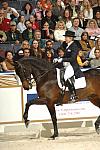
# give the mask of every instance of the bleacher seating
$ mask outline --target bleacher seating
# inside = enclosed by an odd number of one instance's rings
[[[17,44],[5,43],[0,43],[0,49],[5,50],[3,51],[12,50],[14,54],[15,53],[16,53],[18,49],[20,49],[21,44]]]
[[[34,1],[36,0],[13,0],[8,2],[10,7],[12,7],[19,11],[22,10],[22,6],[27,2],[30,2],[33,6],[34,7],[36,2]],[[0,2],[0,7],[1,9],[2,5]]]

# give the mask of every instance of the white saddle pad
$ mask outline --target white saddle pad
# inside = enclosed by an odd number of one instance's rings
[[[75,85],[74,83],[75,89],[85,88],[86,86],[86,82],[85,77],[80,77],[82,78],[75,79]],[[60,81],[60,69],[56,68],[57,72],[57,73],[58,86],[63,90],[65,89],[65,86],[62,86],[61,82]],[[68,88],[66,86],[66,91],[68,91]]]

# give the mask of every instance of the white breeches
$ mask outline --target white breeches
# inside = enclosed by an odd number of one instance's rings
[[[69,66],[65,67],[65,71],[64,78],[65,81],[70,78],[74,75],[74,71],[72,66],[71,65],[67,65]]]

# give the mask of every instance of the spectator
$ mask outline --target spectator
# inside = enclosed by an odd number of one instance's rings
[[[55,28],[56,23],[58,20],[58,18],[57,20],[55,16],[52,11],[53,10],[47,10],[45,13],[45,17],[42,18],[41,24],[43,27],[44,22],[48,22],[49,24],[50,29],[54,30]]]
[[[79,21],[79,27],[83,29],[85,29],[88,21],[89,20],[85,19],[83,11],[79,11],[78,13]]]
[[[78,41],[81,40],[81,34],[82,34],[84,30],[83,29],[79,27],[79,18],[74,18],[72,23],[72,27],[68,29],[71,31],[75,32],[75,36],[77,37],[73,38]]]
[[[32,29],[35,30],[40,28],[38,22],[37,23],[35,15],[30,15],[29,20],[32,24]]]
[[[38,41],[34,40],[33,41],[31,47],[31,56],[36,56],[34,57],[42,58],[42,52],[40,46],[39,48],[39,44]]]
[[[32,28],[32,24],[28,19],[25,23],[26,29],[23,31],[22,36],[23,40],[28,40],[30,42],[34,37],[34,30]]]
[[[32,16],[34,14],[33,9],[33,7],[31,3],[27,2],[26,2],[22,8],[21,15],[24,15],[26,21],[27,20],[28,20],[31,14]]]
[[[5,59],[2,63],[2,67],[4,71],[14,71],[14,64],[13,59],[13,55],[12,51],[6,51],[5,54]]]
[[[0,43],[4,43],[7,39],[7,37],[5,33],[6,32],[4,32],[0,30]]]
[[[67,29],[70,29],[68,28],[72,27],[72,21],[71,16],[72,18],[72,11],[68,8],[67,7],[64,11],[63,19],[65,23]]]
[[[0,72],[4,71],[3,70],[2,67],[2,63],[4,60],[4,58],[0,56]]]
[[[26,40],[24,40],[21,45],[21,47],[17,52],[16,54],[15,52],[14,60],[18,60],[23,57],[23,50],[26,49],[30,49],[30,46],[28,41]]]
[[[46,41],[45,52],[48,50],[52,51],[52,52],[54,56],[55,58],[57,54],[56,53],[56,49],[53,48],[54,42],[52,40],[48,40]]]
[[[89,65],[89,61],[87,60],[85,60],[83,51],[81,50],[79,50],[77,57],[77,62],[81,68],[87,67]]]
[[[53,60],[54,63],[59,62],[57,61],[61,58],[64,58],[65,54],[65,51],[63,47],[58,47],[57,50],[57,54],[55,58]],[[64,69],[63,66],[61,67],[62,64],[57,63],[56,68],[60,68],[60,70],[61,82],[65,82],[63,81],[63,77],[64,73],[63,75],[64,71],[63,73]],[[64,85],[64,83],[61,84]],[[62,69],[61,70],[61,68],[62,68]]]
[[[35,8],[33,10],[34,14],[39,25],[40,28],[41,26],[41,22],[43,15],[42,5],[40,1],[37,1],[36,4]]]
[[[47,50],[45,53],[45,55],[44,59],[45,59],[49,62],[53,63],[54,56],[51,50]]]
[[[65,37],[63,36],[65,33],[66,29],[64,21],[61,20],[56,23],[56,27],[54,31],[54,35],[55,41],[59,42],[63,43],[61,42],[65,41]]]
[[[46,39],[46,40],[50,39],[54,40],[54,31],[53,30],[49,28],[49,23],[48,22],[44,22],[43,27],[41,30],[41,35],[42,39]]]
[[[82,49],[81,44],[79,42],[81,39],[81,35],[84,31],[84,29],[80,28],[79,25],[79,18],[74,18],[72,23],[72,27],[68,29],[71,31],[76,33],[75,34],[74,40],[76,43],[78,47],[78,49]]]
[[[25,17],[21,15],[21,17],[20,15],[18,19],[17,30],[19,30],[21,34],[26,28],[25,23]]]
[[[26,48],[24,49],[23,50],[23,56],[24,58],[28,58],[30,55],[30,49]]]
[[[97,0],[97,2],[95,6],[93,8],[93,19],[97,11],[100,11],[100,0]]]
[[[79,6],[77,5],[76,4],[76,0],[71,0],[70,4],[72,11],[72,18],[76,18],[79,10],[80,10]]]
[[[54,14],[55,14],[57,20],[60,19],[64,18],[63,17],[64,9],[62,6],[62,1],[60,0],[56,0],[56,1],[52,9],[53,13]]]
[[[4,31],[5,32],[9,31],[10,29],[10,19],[5,18],[4,14],[4,10],[2,9],[0,9],[0,30]]]
[[[12,20],[19,17],[19,14],[15,8],[9,7],[9,5],[7,1],[3,1],[2,3],[2,7],[4,11],[5,15],[5,17]]]
[[[16,23],[15,21],[11,21],[10,24],[10,30],[6,33],[7,37],[7,41],[11,43],[14,43],[19,44],[21,41],[21,35],[19,31],[17,30]]]
[[[95,36],[96,38],[99,34],[100,36],[100,27],[99,29],[97,23],[95,19],[92,19],[88,21],[87,26],[85,30],[87,32],[88,32],[89,35],[91,39],[95,39]]]
[[[94,54],[95,54],[95,58],[90,61],[90,66],[93,67],[91,68],[100,67],[100,49],[95,49]]]
[[[84,18],[88,20],[91,19],[93,19],[93,10],[89,1],[88,0],[84,0],[83,2],[83,6]]]
[[[34,33],[34,40],[37,40],[39,44],[39,46],[44,52],[46,41],[46,40],[41,38],[41,31],[39,30],[35,30]]]
[[[88,57],[89,53],[92,49],[94,46],[95,48],[94,41],[89,39],[89,36],[87,32],[83,32],[81,36],[81,38],[80,43],[82,48],[83,54],[85,58]]]
[[[52,8],[52,4],[51,0],[40,0],[40,1],[42,8],[42,9],[44,12],[45,14],[45,11],[53,9]]]
[[[100,28],[100,10],[98,10],[95,15],[94,18],[96,21],[99,28]]]
[[[89,58],[95,58],[95,54],[94,53],[95,49],[100,49],[100,39],[99,37],[96,41],[94,49],[93,47],[89,54]]]

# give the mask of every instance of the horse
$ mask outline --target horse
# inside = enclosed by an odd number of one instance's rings
[[[25,110],[23,116],[26,127],[29,125],[28,115],[28,111],[30,106],[35,104],[38,105],[46,105],[51,116],[52,121],[54,130],[54,132],[51,138],[55,139],[55,137],[59,137],[58,136],[57,117],[56,116],[55,105],[57,102],[59,98],[61,90],[58,85],[57,79],[57,75],[55,65],[51,63],[46,61],[46,60],[34,57],[31,57],[27,58],[23,58],[15,62],[15,71],[16,73],[19,77],[22,83],[22,85],[25,90],[29,90],[30,86],[30,82],[32,78],[32,75],[36,83],[36,89],[39,97],[26,103],[25,108]],[[85,74],[86,82],[87,86],[85,88],[76,90],[77,94],[79,97],[79,101],[87,99],[93,103],[96,106],[100,108],[100,70],[98,69],[91,69],[83,73]],[[95,129],[98,134],[100,133],[100,116],[99,116],[96,121],[95,124]],[[63,104],[67,104],[69,99],[69,93],[67,90],[63,98]]]

